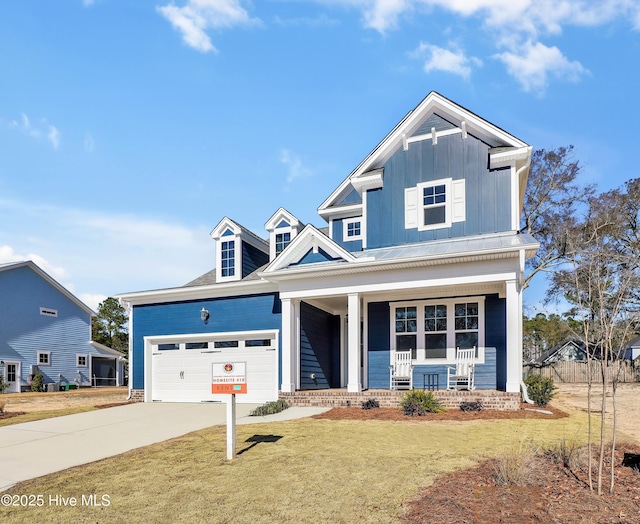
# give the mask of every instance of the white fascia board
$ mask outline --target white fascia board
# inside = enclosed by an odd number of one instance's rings
[[[92,340],[88,342],[92,347],[102,353],[106,353],[117,358],[121,360],[126,360],[125,355],[118,351]]]
[[[217,240],[220,239],[223,233],[227,229],[231,229],[236,236],[241,233],[242,227],[238,224],[229,218],[225,216],[221,220],[214,228],[211,232],[210,235],[212,238]]]
[[[130,293],[118,295],[114,296],[122,302],[131,305],[139,305],[183,301],[199,300],[213,298],[238,296],[248,294],[256,294],[274,292],[278,292],[278,286],[265,280],[251,281],[245,281],[222,283],[203,286],[183,287],[140,292]]]
[[[359,203],[360,204],[351,204],[343,206],[336,207],[332,207],[321,211],[319,211],[320,216],[328,220],[329,218],[333,219],[348,218],[354,216],[358,216],[362,214],[363,204]]]
[[[467,133],[477,136],[493,146],[510,146],[519,148],[528,146],[527,144],[468,110],[458,105],[436,92],[430,92],[427,97],[398,124],[324,202],[318,209],[319,214],[323,217],[323,211],[333,203],[338,195],[351,183],[352,179],[373,168],[381,167],[388,158],[399,148],[403,146],[403,134],[406,139],[416,131],[428,115],[436,112],[451,121],[460,123],[464,122]]]
[[[516,163],[516,162],[521,164],[527,161],[531,156],[533,147],[528,146],[499,151],[498,152],[490,153],[490,169],[512,165]]]
[[[384,168],[379,168],[361,174],[351,179],[351,183],[357,192],[361,195],[368,190],[377,189],[383,187],[383,178]]]
[[[264,226],[267,231],[271,231],[276,229],[279,223],[284,219],[289,223],[292,228],[296,228],[300,226],[300,221],[292,214],[282,207],[280,207],[267,221]]]

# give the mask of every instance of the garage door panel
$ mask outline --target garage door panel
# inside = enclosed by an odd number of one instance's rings
[[[151,396],[153,401],[182,402],[225,401],[227,395],[215,395],[211,393],[212,366],[213,362],[246,362],[247,378],[247,394],[237,395],[235,400],[240,403],[261,403],[277,399],[278,392],[277,383],[277,351],[271,348],[259,347],[222,348],[216,351],[186,349],[183,343],[178,350],[167,350],[152,353],[151,357],[152,392]]]

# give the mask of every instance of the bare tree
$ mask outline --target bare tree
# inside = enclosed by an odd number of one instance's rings
[[[593,186],[579,183],[577,178],[582,168],[579,162],[573,158],[573,145],[549,150],[542,149],[534,151],[524,201],[520,232],[532,234],[540,244],[537,254],[526,262],[529,272],[525,278],[524,289],[528,286],[534,276],[540,272],[552,272],[566,261],[568,233],[576,224],[578,207],[587,200],[594,190]]]

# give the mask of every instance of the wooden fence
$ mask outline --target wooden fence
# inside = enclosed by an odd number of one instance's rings
[[[550,378],[557,383],[587,383],[590,375],[593,383],[597,383],[602,381],[602,376],[601,363],[598,361],[592,361],[590,370],[587,362],[573,361],[567,361],[548,364],[524,364],[523,369],[523,377],[525,378],[532,374],[538,374],[546,378]],[[607,379],[610,381],[617,377],[618,382],[640,382],[640,364],[635,361],[620,360],[612,362],[605,368]]]

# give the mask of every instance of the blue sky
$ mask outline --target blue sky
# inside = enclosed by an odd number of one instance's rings
[[[584,167],[583,180],[608,190],[637,175],[634,163],[625,159],[637,147],[635,125],[640,118],[637,92],[640,49],[640,1],[634,0],[314,0],[155,0],[6,0],[0,3],[0,208],[0,262],[32,259],[94,309],[102,299],[117,293],[182,285],[212,268],[215,255],[209,233],[224,215],[265,236],[263,224],[282,205],[306,223],[324,226],[315,209],[410,109],[433,89],[539,149],[573,144]]]

